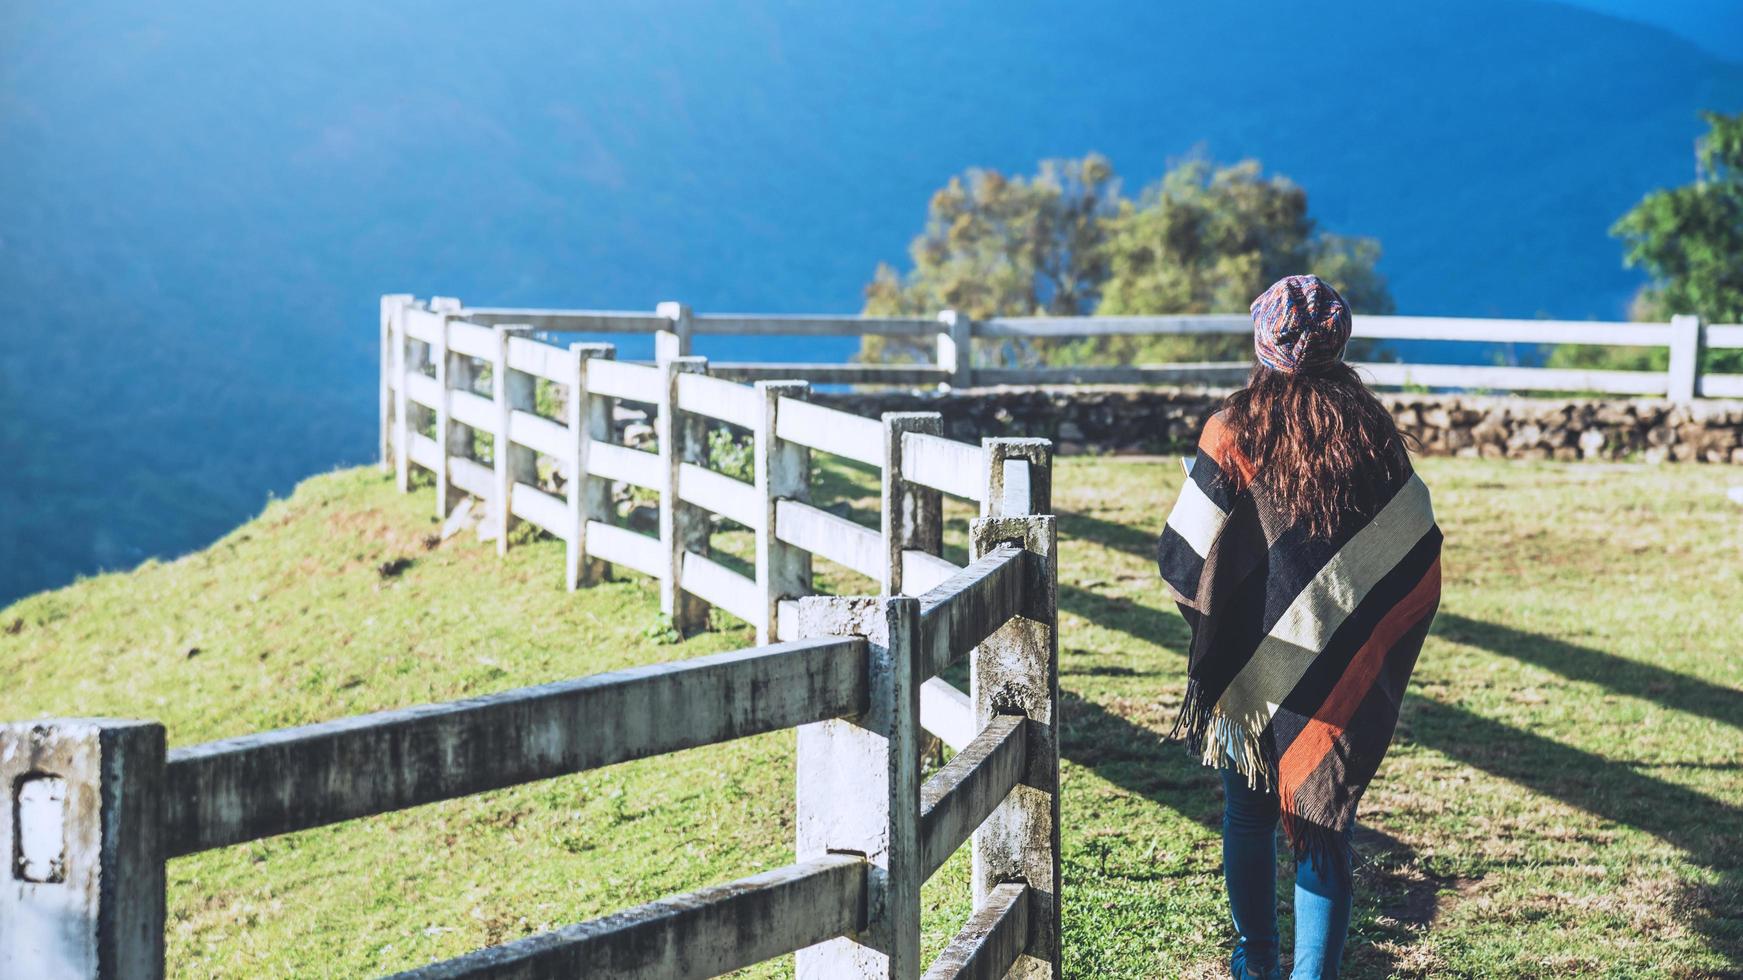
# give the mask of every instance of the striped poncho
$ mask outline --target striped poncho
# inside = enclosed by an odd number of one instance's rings
[[[1283,828],[1296,857],[1333,845],[1353,820],[1358,799],[1379,766],[1397,722],[1400,701],[1440,598],[1440,536],[1426,487],[1405,462],[1401,477],[1378,491],[1382,503],[1372,515],[1351,514],[1329,539],[1314,539],[1300,526],[1286,526],[1221,417],[1213,417],[1200,440],[1195,464],[1156,547],[1160,573],[1193,630],[1187,695],[1175,730],[1210,766],[1238,768],[1256,786],[1274,787],[1280,796]],[[1241,491],[1232,489],[1230,469],[1239,471]]]

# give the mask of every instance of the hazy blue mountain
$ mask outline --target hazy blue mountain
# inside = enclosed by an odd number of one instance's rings
[[[622,3],[237,5],[206,0],[147,6],[100,1],[80,5],[0,4],[0,340],[0,599],[205,543],[310,472],[371,457],[375,443],[376,295],[391,291],[456,295],[474,303],[644,308],[675,298],[705,310],[852,311],[877,260],[901,260],[935,186],[970,164],[1028,171],[1040,157],[1105,151],[1135,187],[1196,146],[1224,161],[1253,155],[1309,188],[1315,213],[1334,231],[1377,235],[1403,312],[1617,317],[1636,285],[1606,227],[1647,189],[1688,179],[1699,107],[1743,107],[1743,68],[1721,56],[1738,22],[1718,0],[1708,32],[1637,0],[1589,0],[1605,13],[1521,0],[1340,3],[1306,17],[1296,3]],[[713,356],[839,357],[841,347],[750,341],[704,347]]]
[[[1733,0],[1562,0],[1569,5],[1665,29],[1705,49],[1708,53],[1734,62],[1743,59],[1743,4]]]

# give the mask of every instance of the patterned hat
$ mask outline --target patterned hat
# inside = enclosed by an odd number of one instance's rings
[[[1282,278],[1253,301],[1250,311],[1254,326],[1255,353],[1259,361],[1270,369],[1287,374],[1312,371],[1340,360],[1343,356],[1351,333],[1351,314],[1345,299],[1330,285],[1312,274]]]

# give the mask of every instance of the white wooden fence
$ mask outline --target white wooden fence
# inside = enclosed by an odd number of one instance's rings
[[[826,383],[984,385],[1122,383],[1239,384],[1246,375],[1250,362],[1173,363],[1106,366],[975,367],[970,356],[973,340],[1071,339],[1076,337],[1247,334],[1252,328],[1247,315],[1034,317],[1004,317],[978,321],[946,310],[933,319],[844,316],[699,315],[677,304],[662,304],[655,313],[480,308],[465,311],[468,319],[479,324],[519,323],[550,332],[652,333],[671,355],[687,354],[696,335],[887,336],[909,338],[936,351],[930,364],[715,363],[716,376],[744,380],[780,378]],[[1703,374],[1699,367],[1702,349],[1743,349],[1743,325],[1709,325],[1694,316],[1678,316],[1666,323],[1531,320],[1359,315],[1354,318],[1353,336],[1373,340],[1426,340],[1559,345],[1564,344],[1668,348],[1670,361],[1665,372],[1541,368],[1479,364],[1420,364],[1369,362],[1358,365],[1375,385],[1494,390],[1579,391],[1662,397],[1685,403],[1699,397],[1743,397],[1743,375]]]
[[[384,439],[404,482],[410,464],[432,470],[442,511],[463,494],[488,501],[500,532],[512,518],[531,522],[569,541],[568,582],[583,583],[611,562],[657,576],[673,619],[691,623],[715,603],[785,641],[729,653],[167,750],[163,726],[146,720],[68,719],[0,724],[0,838],[12,847],[10,878],[0,890],[0,977],[157,978],[164,976],[165,861],[200,851],[785,728],[798,728],[795,864],[410,971],[405,977],[709,977],[795,950],[801,978],[919,978],[920,888],[954,851],[973,840],[973,912],[961,931],[924,971],[927,979],[1060,976],[1057,581],[1050,445],[1044,440],[988,440],[981,448],[940,439],[936,414],[863,419],[804,402],[802,385],[736,385],[707,376],[700,361],[672,354],[657,367],[615,363],[606,348],[549,348],[510,328],[469,324],[450,304],[385,304],[390,378],[383,397]],[[884,475],[883,528],[873,532],[806,503],[810,449],[878,464]],[[697,418],[719,418],[755,433],[757,483],[743,484],[701,466]],[[758,530],[755,582],[707,558],[707,521],[691,508],[709,508]],[[602,487],[619,479],[661,492],[659,540],[613,525]],[[609,398],[651,401],[658,407],[659,456],[610,443]],[[826,555],[882,581],[877,597],[809,596],[809,554]],[[942,492],[981,502],[966,569],[940,558]],[[536,415],[531,377],[573,385],[565,425]],[[572,464],[565,499],[534,485],[534,453]],[[923,728],[959,751],[938,773],[919,778]],[[461,426],[496,435],[491,467],[472,460]],[[964,695],[936,676],[967,658],[972,690]],[[479,361],[492,365],[492,398],[471,392]],[[414,431],[412,405],[435,413],[435,438]],[[416,370],[420,344],[433,353],[433,375]]]
[[[548,315],[525,313],[528,324],[484,326],[454,301],[391,296],[382,302],[381,456],[407,490],[414,465],[434,474],[436,511],[443,516],[467,496],[484,501],[490,515],[480,529],[508,548],[504,527],[517,520],[530,523],[567,542],[566,582],[572,589],[596,580],[613,564],[655,577],[661,582],[662,609],[683,633],[705,627],[711,605],[753,624],[761,644],[796,636],[796,599],[811,593],[811,557],[820,556],[877,581],[887,595],[921,594],[958,570],[942,558],[941,500],[945,493],[976,503],[987,517],[1003,505],[989,495],[1032,490],[1016,483],[1050,450],[1029,440],[988,440],[984,448],[941,438],[942,420],[936,413],[892,413],[875,420],[808,403],[808,383],[785,381],[730,382],[714,375],[705,359],[678,354],[680,334],[661,335],[654,365],[617,361],[611,344],[555,346],[528,335],[533,328],[557,323]],[[813,450],[878,467],[882,477],[882,526],[873,529],[810,504],[809,469]],[[751,483],[708,467],[706,425],[722,422],[749,434],[754,458]],[[710,557],[710,513],[752,530],[755,540],[754,579]],[[642,534],[617,522],[610,502],[613,482],[653,491],[659,498],[659,536]],[[611,417],[618,401],[651,407],[658,453],[617,444]],[[683,308],[667,304],[660,315],[594,314],[597,328],[685,323]],[[534,383],[541,378],[566,388],[566,418],[560,423],[534,411]],[[568,474],[562,497],[540,488],[537,457]],[[476,433],[492,437],[492,459],[488,465],[473,457]],[[491,376],[491,397],[473,391],[485,367]],[[581,322],[569,317],[562,328],[579,330]]]

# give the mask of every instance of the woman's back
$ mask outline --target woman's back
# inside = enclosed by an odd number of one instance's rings
[[[1427,489],[1415,474],[1393,419],[1342,360],[1350,318],[1336,292],[1311,277],[1291,277],[1254,302],[1258,366],[1248,387],[1230,397],[1202,434],[1195,463],[1157,545],[1159,571],[1193,630],[1188,687],[1176,729],[1208,765],[1238,772],[1248,788],[1274,794],[1286,837],[1297,857],[1318,855],[1347,870],[1347,843],[1359,798],[1380,764],[1396,724],[1399,704],[1440,597],[1440,538]]]

